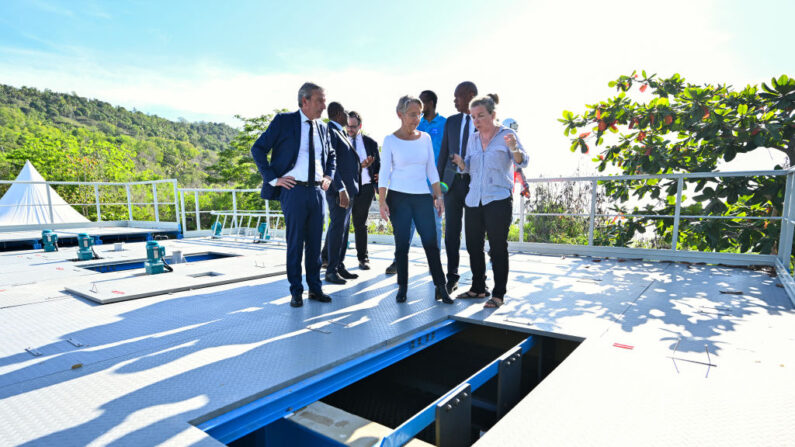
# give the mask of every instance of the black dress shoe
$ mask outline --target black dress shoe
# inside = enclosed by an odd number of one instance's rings
[[[445,286],[441,285],[440,286],[436,286],[435,291],[435,299],[441,301],[446,304],[454,304],[454,300],[452,299],[447,291]]]
[[[389,266],[388,266],[385,272],[388,275],[396,274],[397,272],[396,263],[394,262]]]
[[[301,296],[302,295],[293,295],[290,304],[291,307],[302,307],[303,305],[303,300]]]
[[[326,273],[325,278],[326,281],[330,283],[337,284],[346,284],[346,280],[342,278],[336,273]]]
[[[356,279],[360,276],[358,274],[354,274],[348,271],[344,268],[340,267],[337,271],[338,276],[342,277],[341,278],[350,280],[352,279]]]
[[[330,296],[321,292],[313,292],[311,290],[308,294],[308,299],[324,303],[331,302],[332,300]]]
[[[446,285],[446,290],[448,294],[450,294],[458,288],[458,280],[449,280]]]
[[[370,268],[369,262],[367,261],[360,261],[359,264],[359,268],[362,270],[369,270]]]
[[[407,299],[407,286],[399,286],[399,288],[396,296],[396,300],[398,303],[402,303],[406,301]]]

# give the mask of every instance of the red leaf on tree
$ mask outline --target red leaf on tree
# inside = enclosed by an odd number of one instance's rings
[[[646,157],[647,156],[651,155],[651,147],[647,147],[645,153]]]
[[[703,120],[707,120],[710,116],[711,114],[708,108],[707,107],[703,107],[704,114],[703,119]]]
[[[636,139],[636,141],[643,141],[645,138],[646,134],[644,131],[640,131]]]
[[[650,121],[651,125],[654,125],[655,120],[655,116],[656,115],[652,114],[650,116]]]
[[[615,122],[612,123],[610,127],[614,130],[617,131],[618,129],[615,123]]]
[[[592,133],[589,131],[587,132],[581,133],[579,136],[580,139],[583,139],[589,136]]]
[[[600,155],[597,157],[601,160],[604,160],[604,155]]]
[[[673,121],[673,117],[670,115],[666,115],[664,119],[664,123],[667,125],[670,125]]]
[[[640,92],[645,92],[646,88],[647,90],[648,85],[646,84],[642,84],[640,88]]]
[[[597,119],[601,119],[601,109],[597,109],[596,112],[596,117]]]
[[[607,127],[607,123],[601,120],[598,123],[598,130],[600,131],[604,131]]]
[[[761,129],[762,128],[757,127],[752,130],[751,135],[755,135],[759,133]]]

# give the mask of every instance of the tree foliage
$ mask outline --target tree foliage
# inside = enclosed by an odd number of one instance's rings
[[[66,94],[0,85],[0,176],[5,179],[13,178],[28,158],[49,180],[116,181],[148,180],[163,178],[177,178],[181,185],[197,187],[206,183],[206,169],[237,134],[237,130],[225,124],[176,122],[111,105],[102,101]]]
[[[790,165],[795,158],[795,113],[795,80],[783,75],[759,86],[750,85],[739,91],[727,85],[689,84],[678,73],[664,79],[644,72],[623,75],[608,84],[619,92],[615,97],[588,106],[580,116],[565,110],[561,120],[565,135],[572,136],[570,150],[588,153],[591,145],[603,148],[594,160],[602,172],[609,166],[625,175],[700,172],[714,171],[720,161],[730,162],[738,155],[764,146],[787,154]],[[784,177],[748,177],[685,179],[681,214],[719,216],[769,216],[780,215],[784,189]],[[711,219],[685,219],[680,223],[678,246],[687,249],[770,253],[776,250],[778,222],[769,220]],[[636,180],[603,182],[605,195],[613,200],[612,211],[617,214],[639,214],[674,215],[677,180]],[[612,235],[599,243],[622,246],[636,234],[652,222],[659,240],[671,240],[673,219],[628,218],[606,233]],[[652,202],[629,209],[629,199],[637,203]],[[644,94],[652,97],[648,102],[633,98],[645,98]]]

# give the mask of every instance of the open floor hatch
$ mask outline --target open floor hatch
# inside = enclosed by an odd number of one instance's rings
[[[201,421],[196,425],[221,442],[237,447],[252,446],[304,446],[376,445],[385,446],[416,445],[467,446],[472,444],[539,383],[578,346],[578,342],[534,335],[512,330],[448,320],[397,343],[366,354],[209,420]]]

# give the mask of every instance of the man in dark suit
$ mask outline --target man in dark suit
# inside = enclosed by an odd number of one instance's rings
[[[351,214],[353,202],[358,194],[360,179],[360,166],[357,154],[345,134],[344,127],[347,122],[347,115],[342,105],[336,102],[331,102],[328,107],[330,143],[336,154],[336,172],[331,185],[326,192],[326,199],[328,204],[330,219],[330,223],[327,232],[323,252],[328,262],[325,277],[325,281],[336,284],[345,284],[346,280],[358,278],[358,275],[348,272],[344,265],[344,260],[347,249]]]
[[[474,83],[467,81],[458,85],[454,93],[454,104],[459,113],[448,117],[446,123],[438,160],[437,167],[442,184],[442,191],[447,186],[444,199],[446,225],[445,230],[445,246],[447,257],[447,292],[452,293],[458,286],[459,276],[458,272],[460,253],[460,242],[465,198],[468,192],[470,179],[469,174],[461,172],[451,160],[452,155],[458,154],[464,159],[468,142],[473,137],[475,130],[469,114],[469,104],[477,94],[477,88]]]
[[[336,160],[334,149],[330,146],[327,126],[318,120],[325,108],[325,93],[320,86],[307,82],[300,87],[298,94],[299,111],[291,113],[282,113],[275,116],[264,133],[260,136],[251,149],[252,156],[263,178],[261,197],[267,200],[279,200],[285,217],[287,246],[287,273],[292,299],[290,304],[293,308],[302,306],[303,287],[301,273],[302,253],[307,257],[304,262],[309,292],[307,298],[321,302],[330,302],[331,298],[322,292],[320,276],[320,244],[324,219],[323,210],[323,191],[328,189],[335,174]]]
[[[354,200],[352,213],[352,217],[355,234],[355,243],[360,270],[370,270],[367,243],[368,228],[366,223],[377,187],[378,175],[380,168],[380,156],[377,142],[368,136],[361,133],[362,121],[361,117],[355,110],[348,113],[347,130],[360,164],[361,170],[359,193]]]

